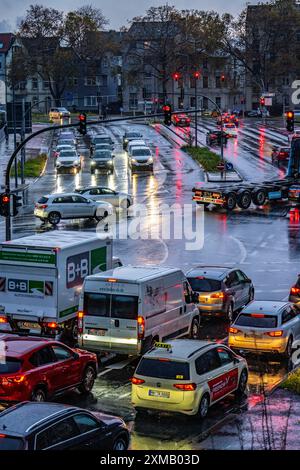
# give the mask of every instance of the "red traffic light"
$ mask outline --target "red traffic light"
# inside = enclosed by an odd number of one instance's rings
[[[180,73],[178,72],[174,72],[172,76],[174,80],[178,81],[180,77]]]
[[[81,121],[85,121],[86,117],[84,114],[80,114],[79,116],[79,120]]]
[[[6,204],[10,202],[10,197],[7,195],[3,195],[2,198],[2,203],[5,204]]]
[[[199,79],[201,75],[202,74],[198,71],[196,71],[193,73],[193,77],[196,79]]]
[[[225,76],[223,73],[221,76],[221,81],[224,82],[225,80]]]
[[[266,98],[262,97],[260,99],[260,104],[263,105],[265,104],[265,99]]]
[[[170,106],[168,105],[164,105],[163,107],[163,111],[168,112],[171,110]]]
[[[294,118],[294,112],[293,111],[289,111],[286,113],[286,117],[290,119]]]

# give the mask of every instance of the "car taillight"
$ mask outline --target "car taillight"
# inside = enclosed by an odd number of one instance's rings
[[[184,391],[192,391],[196,390],[197,386],[195,383],[191,383],[187,384],[173,384],[174,388]]]
[[[37,204],[36,207],[41,209],[45,209],[49,206],[46,204],[39,204],[41,205]]]
[[[217,292],[212,294],[211,293],[210,298],[215,299],[223,299],[225,298],[225,294],[222,292]]]
[[[237,334],[240,330],[234,327],[229,327],[228,332],[229,330],[229,333],[233,334]]]
[[[279,337],[283,336],[283,331],[281,330],[276,330],[278,331],[265,332],[265,335],[267,335],[271,337]]]
[[[14,383],[20,383],[24,381],[25,377],[24,375],[19,375],[21,376],[9,377],[2,377],[2,385]]]
[[[143,317],[139,316],[138,316],[137,320],[138,328],[138,339],[140,339],[140,340],[144,338],[145,330],[145,319]]]
[[[7,317],[1,316],[0,319],[0,324],[7,323]]]
[[[78,314],[78,334],[82,334],[83,332],[83,323],[84,313],[83,311],[79,311]]]
[[[52,322],[47,324],[48,328],[55,329],[59,326],[58,325],[56,322]]]
[[[138,377],[133,377],[130,379],[132,384],[136,385],[140,385],[146,382],[145,381],[145,380],[137,378]]]
[[[300,293],[300,288],[296,286],[293,286],[290,291],[290,294],[295,294],[299,295]]]

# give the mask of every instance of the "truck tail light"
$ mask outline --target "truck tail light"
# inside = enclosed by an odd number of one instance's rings
[[[3,324],[8,322],[7,319],[8,318],[4,316],[0,316],[0,324]]]
[[[79,311],[78,314],[78,334],[82,334],[83,332],[83,323],[84,313],[83,311]]]
[[[300,293],[300,288],[296,286],[293,286],[290,291],[290,294],[295,294],[299,295]]]
[[[190,383],[186,384],[173,384],[174,388],[184,391],[192,391],[196,390],[197,386],[195,383]]]
[[[210,298],[215,299],[223,299],[225,298],[225,294],[222,292],[217,292],[212,294],[211,293]]]
[[[283,331],[281,330],[276,331],[266,332],[265,335],[267,335],[271,337],[279,337],[283,336]]]
[[[230,328],[229,326],[228,332],[232,334],[237,334],[240,330],[236,328],[231,326]]]
[[[145,381],[145,380],[137,378],[138,377],[132,377],[130,380],[132,384],[136,385],[140,385],[146,382]]]
[[[145,330],[145,321],[144,317],[140,316],[139,315],[137,319],[138,329],[138,339],[140,340],[144,338]]]

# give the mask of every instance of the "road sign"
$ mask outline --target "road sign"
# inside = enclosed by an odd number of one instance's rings
[[[224,162],[220,162],[219,164],[218,162],[217,169],[220,171],[224,171],[225,167],[225,163]]]
[[[22,114],[22,102],[15,103],[15,117],[14,114],[14,107],[12,102],[8,102],[6,105],[7,109],[7,126],[9,135],[14,133],[14,120],[16,125],[16,132],[21,134],[23,117]],[[25,102],[25,111],[24,115],[25,121],[25,133],[28,134],[32,133],[32,123],[31,106],[31,102]]]

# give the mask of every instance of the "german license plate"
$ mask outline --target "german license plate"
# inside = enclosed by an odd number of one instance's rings
[[[20,321],[18,324],[19,328],[29,330],[36,330],[40,331],[41,329],[40,325],[39,324],[34,322]]]
[[[89,335],[98,336],[105,336],[106,332],[106,330],[102,329],[89,329],[88,332]]]
[[[245,332],[244,336],[245,338],[249,338],[260,339],[262,338],[262,335],[260,334],[256,334],[254,333],[250,334],[246,334]]]
[[[161,398],[169,398],[170,396],[170,392],[160,391],[153,390],[149,390],[149,396],[151,396]]]

